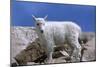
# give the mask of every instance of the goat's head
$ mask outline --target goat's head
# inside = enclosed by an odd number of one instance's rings
[[[35,25],[37,29],[38,27],[38,31],[39,29],[41,33],[43,33],[44,27],[46,21],[45,21],[47,17],[46,15],[44,18],[38,18],[33,15],[32,16],[35,21]]]

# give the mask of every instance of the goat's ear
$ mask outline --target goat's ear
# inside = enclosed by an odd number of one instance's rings
[[[44,18],[46,21],[46,19],[48,16],[47,14]]]
[[[33,14],[32,16],[35,21],[36,19],[36,18]]]

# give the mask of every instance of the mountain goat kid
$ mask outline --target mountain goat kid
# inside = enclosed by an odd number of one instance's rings
[[[54,49],[55,45],[56,46],[62,45],[66,43],[70,46],[71,46],[71,47],[73,50],[71,57],[71,62],[78,62],[80,61],[81,53],[81,49],[82,49],[80,44],[79,43],[78,39],[81,32],[81,30],[80,26],[79,26],[76,24],[70,21],[64,21],[66,22],[62,21],[47,21],[45,20],[46,18],[47,17],[43,18],[36,18],[34,15],[33,17],[35,20],[36,31],[38,35],[42,46],[45,47],[46,54],[47,56],[46,63],[51,63],[52,61],[52,56]]]

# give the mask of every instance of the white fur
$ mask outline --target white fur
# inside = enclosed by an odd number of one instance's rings
[[[68,43],[68,45],[72,47],[73,51],[72,56],[71,55],[72,62],[79,62],[80,61],[81,51],[81,46],[78,41],[79,36],[81,32],[81,30],[80,25],[79,27],[76,23],[69,21],[62,21],[64,22],[60,21],[45,21],[45,19],[41,18],[35,18],[37,24],[38,23],[42,23],[42,24],[38,26],[36,24],[37,33],[41,42],[42,46],[44,46],[46,49],[47,59],[47,63],[51,63],[52,61],[52,54],[55,46],[60,45],[64,45],[62,44]],[[42,29],[43,33],[41,33],[41,31]]]

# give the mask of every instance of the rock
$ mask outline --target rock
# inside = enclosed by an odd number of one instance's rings
[[[96,59],[96,51],[95,42],[95,38],[92,38],[91,40],[86,43],[84,47],[87,49],[85,50],[84,50],[83,54],[82,61],[95,61]]]
[[[44,49],[45,50],[44,48],[40,46],[38,39],[36,39],[36,41],[27,46],[27,47],[18,54],[16,55],[14,59],[16,60],[19,65],[27,65],[28,62],[31,62],[29,64],[32,62],[34,62],[34,64],[39,64],[44,63],[45,60],[47,56],[46,57],[45,53]],[[63,56],[63,60],[66,61],[64,58],[68,58],[69,56],[67,52],[65,51],[59,50],[57,49],[61,47],[55,47],[55,52],[53,54],[53,58],[57,58],[57,60],[62,58],[58,58]],[[54,60],[56,61],[56,59]],[[62,46],[62,48],[63,48],[63,47]],[[65,48],[65,47],[64,46],[64,48]],[[59,60],[59,62],[60,62],[60,61]],[[55,63],[55,62],[54,61],[54,63]],[[56,62],[56,63],[57,63],[58,62]]]
[[[11,27],[11,63],[14,63],[15,61],[14,57],[27,47],[29,44],[30,43],[34,42],[37,37],[37,35],[35,31],[34,32],[34,27],[26,27],[14,26],[16,27]]]
[[[28,63],[26,62],[31,62],[36,60],[38,58],[42,56],[44,52],[44,48],[43,50],[41,46],[40,48],[40,45],[38,43],[37,38],[36,41],[31,43],[23,50],[18,54],[15,56],[15,58],[18,64],[22,65],[26,65]]]
[[[15,62],[20,65],[28,65],[39,64],[43,64],[45,59],[46,59],[45,50],[44,52],[45,48],[41,47],[38,37],[35,31],[35,28],[33,27],[21,27],[17,26],[19,27],[11,27],[11,63],[15,63]],[[83,53],[82,57],[82,61],[91,61],[95,60],[95,34],[92,32],[85,32],[84,34],[84,31],[80,37],[80,41],[83,41],[84,45],[83,46],[88,50],[84,50]],[[57,48],[56,46],[53,54],[53,60],[54,62],[52,63],[64,63],[62,62],[66,63],[64,62],[68,63],[70,62],[70,58],[72,51],[72,49],[68,46],[58,46]]]
[[[95,37],[95,33],[91,32],[82,32],[82,33],[79,38],[80,45],[81,43],[82,45],[81,41],[83,41],[84,45],[85,44],[93,38]]]

